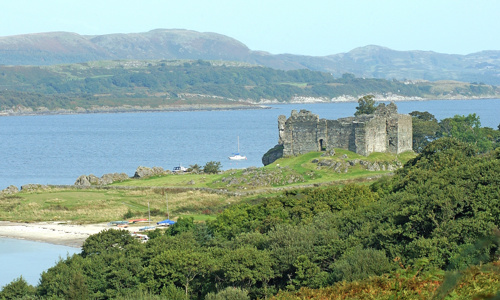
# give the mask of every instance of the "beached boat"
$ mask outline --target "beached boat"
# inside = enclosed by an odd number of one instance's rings
[[[148,219],[144,218],[142,219],[137,219],[129,220],[129,223],[136,224],[134,223],[148,222]]]
[[[112,221],[108,223],[108,226],[112,226],[127,225],[129,224],[129,221]]]
[[[131,235],[139,240],[143,242],[145,242],[149,240],[149,237],[148,236],[144,234],[132,233]]]
[[[180,165],[173,168],[173,172],[186,172],[188,169],[179,164]]]
[[[147,231],[156,229],[156,227],[154,226],[146,226],[138,229],[140,230],[138,231]]]
[[[169,226],[175,224],[176,222],[172,220],[168,219],[165,220],[157,222],[157,225],[162,226]]]

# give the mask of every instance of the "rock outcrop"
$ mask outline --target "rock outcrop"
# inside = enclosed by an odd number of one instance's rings
[[[262,162],[264,166],[270,164],[280,158],[283,157],[283,145],[279,145],[279,144],[274,147],[266,152],[262,158]]]
[[[50,188],[46,185],[38,184],[25,184],[27,185],[22,185],[20,189],[21,191],[25,191],[29,192],[33,191],[44,190]]]
[[[19,190],[16,186],[12,185],[11,185],[4,189],[5,190],[0,191],[0,195],[4,196],[8,195],[12,195],[18,193],[19,191]]]
[[[100,178],[92,174],[88,175],[82,175],[75,181],[74,185],[79,186],[105,185],[106,185],[110,184],[114,182],[121,181],[129,179],[128,175],[124,173],[108,173],[110,174],[105,174]]]
[[[153,176],[157,176],[159,175],[166,174],[166,171],[161,167],[155,167],[151,168],[142,166],[139,166],[136,170],[135,174],[134,174],[133,178],[145,178]]]

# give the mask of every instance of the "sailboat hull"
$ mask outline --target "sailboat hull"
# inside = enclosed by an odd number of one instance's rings
[[[247,158],[248,157],[239,154],[239,135],[237,140],[238,142],[238,153],[233,153],[233,155],[228,157],[230,160],[246,160]]]
[[[245,160],[247,159],[246,156],[241,156],[243,155],[235,154],[237,155],[229,156],[230,161],[231,160]]]

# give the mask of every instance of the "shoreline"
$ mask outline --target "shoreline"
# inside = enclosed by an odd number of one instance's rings
[[[33,116],[56,115],[68,115],[91,114],[103,114],[126,113],[140,113],[163,112],[174,112],[205,111],[237,110],[271,109],[272,108],[262,104],[230,105],[209,105],[175,106],[153,108],[146,106],[143,107],[139,106],[129,106],[109,107],[103,106],[101,107],[69,109],[59,109],[49,110],[45,108],[39,108],[36,110],[29,108],[22,107],[15,110],[11,109],[0,111],[0,117],[17,116]]]
[[[78,225],[59,222],[47,222],[25,223],[19,223],[7,221],[0,221],[0,238],[8,238],[40,242],[77,248],[81,248],[84,242],[89,236],[114,227],[109,227],[106,223]],[[128,228],[123,229],[128,230]]]
[[[304,104],[344,103],[356,103],[359,98],[351,96],[344,96],[331,99],[327,99],[311,97],[299,97],[289,102],[270,101],[266,100],[256,103],[251,103],[240,105],[213,105],[209,104],[203,105],[167,106],[156,108],[152,108],[148,106],[130,106],[108,107],[104,106],[100,107],[71,109],[60,109],[50,110],[43,108],[34,109],[21,107],[16,110],[10,109],[0,111],[0,117],[17,116],[36,116],[59,115],[99,114],[128,113],[174,112],[203,111],[238,110],[272,109],[269,105]],[[394,96],[387,97],[385,96],[375,95],[375,102],[382,102],[392,101],[396,102],[419,101],[446,100],[476,100],[499,99],[495,96],[481,97],[461,97],[429,98]]]

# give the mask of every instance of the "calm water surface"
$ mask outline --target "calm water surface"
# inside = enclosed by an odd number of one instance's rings
[[[55,265],[59,258],[65,259],[68,255],[82,252],[77,248],[68,247],[43,243],[5,238],[0,238],[0,263],[1,267],[0,278],[0,288],[21,276],[31,285],[37,285],[42,272]]]
[[[276,145],[278,140],[277,117],[282,114],[290,117],[291,110],[308,109],[322,118],[335,119],[354,115],[356,103],[331,103],[327,104],[299,104],[273,105],[272,109],[258,110],[103,114],[0,117],[0,190],[10,185],[20,186],[29,183],[52,184],[73,184],[81,174],[93,174],[99,177],[106,173],[123,172],[132,177],[138,166],[159,166],[169,170],[180,164],[187,166],[194,164],[204,165],[207,161],[220,161],[224,169],[262,166],[261,157],[267,150]],[[64,258],[67,253],[77,253],[79,249],[32,242],[0,238],[0,263],[2,267],[0,287],[22,275],[31,284],[37,284],[41,272],[54,265],[60,256]],[[456,115],[478,114],[483,125],[496,129],[500,122],[500,99],[482,100],[441,100],[397,102],[399,113],[409,113],[413,111],[427,111],[435,115],[438,120]],[[237,150],[237,137],[240,141],[240,152],[248,157],[247,161],[231,162],[227,157]]]
[[[276,145],[278,140],[277,117],[282,114],[289,116],[292,109],[307,109],[323,118],[333,119],[354,115],[356,103],[330,103],[326,104],[309,104],[275,105],[271,109],[259,110],[171,112],[73,115],[35,116],[0,117],[0,190],[10,185],[20,186],[28,183],[51,184],[73,184],[81,174],[93,174],[99,177],[106,173],[122,172],[133,176],[138,166],[158,166],[168,170],[180,164],[187,166],[194,164],[204,165],[207,161],[220,161],[224,169],[262,166],[261,157],[269,149]],[[499,123],[500,99],[484,100],[442,100],[397,102],[399,112],[428,111],[439,119],[472,113],[479,115],[483,126],[497,128]],[[240,152],[248,157],[247,161],[231,162],[227,157],[237,150],[237,136],[240,140]]]

